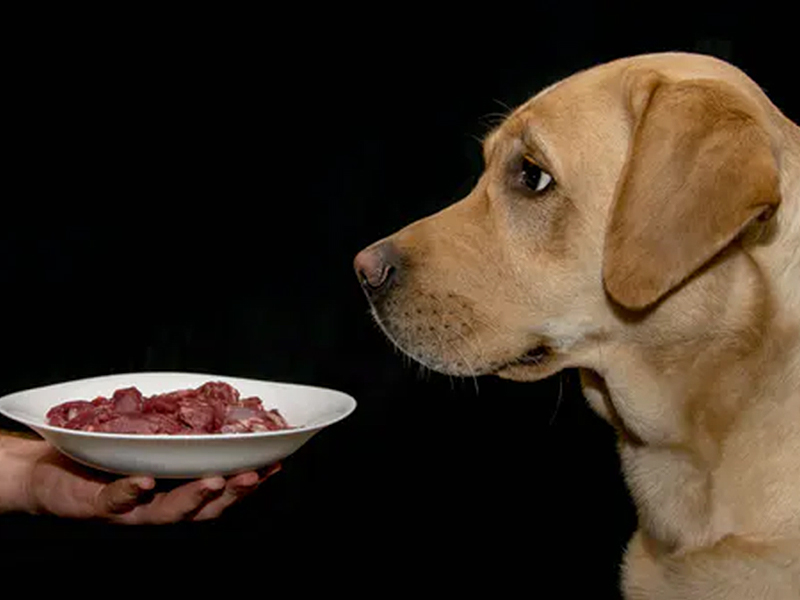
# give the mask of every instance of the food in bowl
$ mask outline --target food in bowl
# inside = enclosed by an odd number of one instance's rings
[[[118,388],[110,398],[100,396],[91,401],[75,400],[62,403],[50,409],[46,416],[48,424],[69,429],[94,432],[139,434],[161,434],[176,435],[222,433],[247,433],[292,429],[277,409],[265,410],[259,397],[240,398],[240,393],[231,385],[221,382],[208,382],[194,389],[186,389],[144,397],[136,387]]]

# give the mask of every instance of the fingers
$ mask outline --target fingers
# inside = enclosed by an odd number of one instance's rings
[[[129,477],[117,480],[101,487],[95,501],[97,514],[101,516],[109,516],[128,512],[139,504],[155,485],[155,481],[149,477]]]
[[[220,496],[211,501],[194,515],[193,520],[201,521],[219,517],[223,511],[233,504],[256,490],[258,485],[281,470],[281,463],[277,463],[260,472],[248,472],[239,474],[229,479],[224,490]]]
[[[219,517],[224,510],[256,489],[258,485],[258,478],[256,474],[252,472],[238,475],[228,481],[222,493],[217,497],[210,501],[197,512],[192,518],[192,520],[200,521],[212,519]]]
[[[221,477],[214,477],[184,484],[163,495],[160,499],[160,503],[155,503],[153,518],[159,523],[171,523],[190,519],[203,509],[204,505],[220,495],[226,486],[226,481]]]
[[[165,524],[188,520],[195,514],[210,500],[221,493],[225,486],[225,480],[219,476],[190,482],[175,488],[168,492],[155,493],[150,499],[144,498],[146,503],[141,503],[127,512],[112,519],[117,522],[127,524]]]
[[[131,477],[118,480],[103,486],[96,499],[97,514],[116,522],[128,524],[163,524],[189,520],[206,520],[216,518],[228,507],[254,491],[260,483],[281,470],[282,466],[278,463],[258,472],[252,471],[236,475],[227,480],[221,477],[214,477],[193,481],[163,492],[155,493],[155,481],[148,477]]]

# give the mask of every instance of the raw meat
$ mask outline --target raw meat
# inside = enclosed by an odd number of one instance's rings
[[[48,423],[55,426],[86,431],[143,434],[184,434],[239,433],[282,430],[291,428],[277,410],[264,410],[260,398],[252,397],[240,399],[240,394],[234,387],[222,382],[209,382],[195,389],[182,390],[145,397],[134,387],[116,390],[111,398],[99,397],[91,401],[79,400],[65,402],[50,409],[47,414]]]

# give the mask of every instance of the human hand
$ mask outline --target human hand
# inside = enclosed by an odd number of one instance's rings
[[[214,477],[190,481],[176,486],[170,486],[146,476],[137,476],[118,478],[82,466],[63,455],[44,441],[14,440],[10,452],[5,452],[3,461],[14,460],[16,472],[25,475],[16,479],[22,487],[17,496],[17,507],[32,513],[82,519],[96,518],[123,524],[163,524],[184,521],[200,521],[216,518],[227,508],[256,489],[260,483],[280,470],[280,464],[272,465],[260,473],[253,471],[239,474],[229,478]]]

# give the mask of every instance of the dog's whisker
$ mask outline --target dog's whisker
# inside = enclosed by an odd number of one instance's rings
[[[559,390],[557,398],[554,409],[548,424],[548,427],[552,427],[558,412],[560,406],[563,399],[563,387],[564,379],[566,376],[566,371],[559,372],[558,382],[559,380]]]
[[[499,99],[496,98],[492,98],[493,102],[500,105],[506,112],[504,113],[507,115],[511,113],[514,109],[503,101]]]
[[[464,343],[472,348],[476,357],[487,363],[485,353],[482,348],[482,344],[479,339],[473,343],[462,334],[453,328],[451,331],[460,337]],[[447,308],[442,300],[437,296],[433,294],[433,299],[439,304],[440,308],[441,320],[443,320]],[[477,393],[478,389],[476,370],[467,362],[465,357],[459,352],[462,358],[471,370],[473,379],[475,379],[475,387]],[[464,324],[477,339],[479,333],[470,324],[465,322]],[[439,339],[443,340],[435,328],[434,331]],[[455,345],[452,346],[458,351]]]
[[[479,144],[483,144],[484,140],[479,136],[472,134],[469,137]]]
[[[476,396],[479,392],[476,371],[470,362],[466,357],[459,349],[456,344],[449,343],[439,334],[438,327],[433,327],[430,331],[436,336],[440,343],[440,346],[444,349],[445,345],[453,350],[461,359],[467,367],[474,382],[476,392]],[[459,336],[466,344],[472,346],[474,350],[477,350],[476,355],[479,359],[482,355],[479,348],[477,348],[473,345],[461,334],[457,330],[452,330],[452,332]],[[440,310],[444,311],[445,307],[443,302],[435,295],[431,297],[440,305]]]
[[[455,344],[448,344],[444,338],[439,334],[436,328],[433,328],[432,331],[439,341],[444,354],[445,347],[448,347],[455,351],[468,368],[475,383],[476,395],[478,392],[478,385],[475,371],[470,362],[466,359],[465,355],[461,352]]]
[[[476,314],[472,318],[477,323],[489,329],[499,338],[503,337],[500,331],[494,323],[488,319],[483,318]],[[477,337],[478,334],[476,330],[474,330]]]
[[[459,355],[466,365],[471,374],[477,396],[479,393],[479,388],[476,371],[470,362],[466,358],[464,354],[460,352],[455,344],[451,344],[451,345]],[[480,348],[471,343],[467,338],[457,331],[454,331],[465,343],[473,348],[476,352],[476,357],[483,358],[483,354],[480,350]]]
[[[439,343],[440,351],[441,355],[445,355],[447,346],[444,339],[438,332],[436,328],[430,329],[436,337]],[[451,390],[454,390],[454,384],[452,375],[448,374],[448,377],[450,381],[451,386]]]

